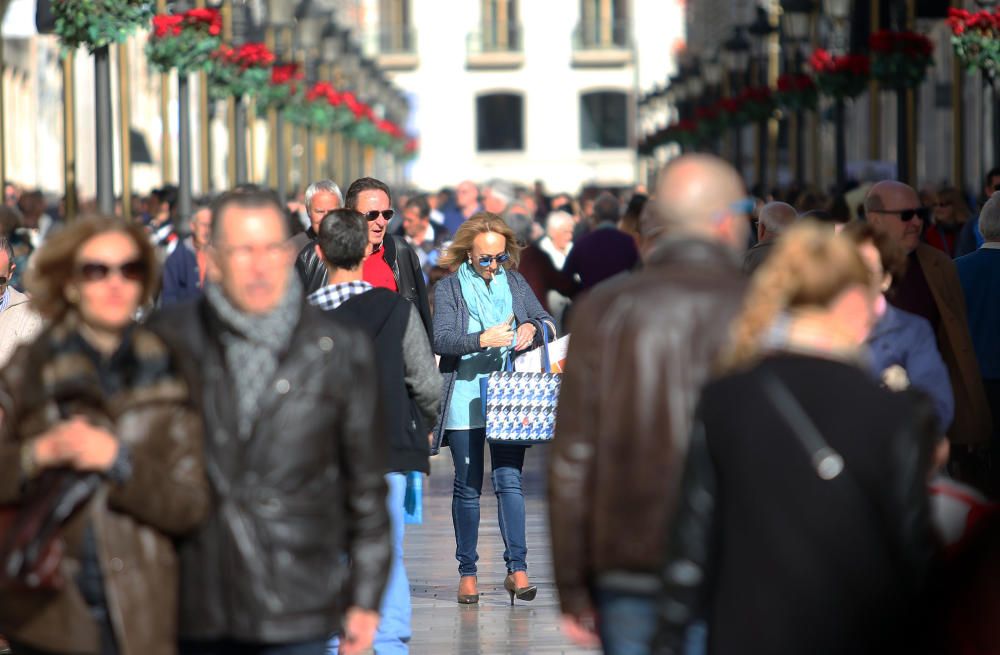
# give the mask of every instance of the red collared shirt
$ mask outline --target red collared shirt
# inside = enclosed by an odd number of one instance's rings
[[[363,265],[363,280],[375,287],[385,288],[398,293],[397,284],[392,269],[385,260],[385,247],[380,245],[378,249],[371,254],[365,261]]]

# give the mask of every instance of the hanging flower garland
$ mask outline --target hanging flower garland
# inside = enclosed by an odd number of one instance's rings
[[[696,107],[695,112],[695,121],[700,138],[704,140],[710,140],[718,137],[725,128],[725,120],[720,109],[719,103],[716,102],[709,105],[704,105]]]
[[[870,77],[870,59],[864,55],[849,54],[834,57],[827,51],[823,49],[816,49],[809,58],[809,66],[813,72],[813,77],[819,92],[826,96],[838,99],[854,98],[867,90]]]
[[[698,130],[698,126],[696,121],[691,119],[682,119],[666,128],[661,137],[661,145],[667,143],[674,142],[683,147],[692,147],[698,144],[701,140]]]
[[[224,44],[211,54],[208,66],[210,95],[215,99],[255,95],[266,86],[271,77],[271,67],[275,60],[274,54],[262,43],[248,43],[235,48]]]
[[[740,106],[740,111],[745,117],[747,122],[754,123],[769,120],[774,113],[775,105],[771,89],[765,85],[745,88],[736,99]]]
[[[188,75],[208,68],[212,53],[220,47],[221,41],[222,21],[220,12],[215,9],[192,9],[181,14],[156,15],[152,19],[152,31],[146,46],[146,53],[152,67],[163,74],[176,68],[179,75]]]
[[[1000,70],[1000,6],[992,12],[985,10],[973,13],[962,9],[949,9],[948,24],[952,31],[951,41],[955,53],[970,72],[979,68],[994,84]]]
[[[258,106],[262,109],[272,109],[283,110],[291,104],[301,102],[303,94],[302,86],[300,82],[303,78],[303,72],[299,63],[278,63],[272,66],[268,82],[262,86],[257,94]]]
[[[818,100],[818,92],[816,84],[812,77],[806,74],[786,74],[778,77],[774,98],[776,105],[789,111],[812,110],[816,108]]]
[[[402,151],[401,158],[405,161],[411,161],[417,157],[419,153],[419,138],[411,136],[405,139]]]
[[[909,31],[898,32],[882,30],[870,35],[869,45],[872,53],[871,70],[873,77],[888,88],[903,89],[918,87],[925,80],[928,68],[933,65],[933,43],[929,38],[921,34]]]
[[[91,53],[100,47],[123,42],[139,28],[146,24],[153,13],[151,0],[55,0],[51,5],[55,23],[54,31],[59,38],[64,50],[73,50],[82,45],[86,46]]]

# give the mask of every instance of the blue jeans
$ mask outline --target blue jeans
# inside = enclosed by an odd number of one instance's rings
[[[598,629],[599,635],[605,655],[645,655],[649,653],[657,628],[657,600],[655,596],[631,594],[603,589],[598,589],[595,593]],[[695,622],[689,626],[685,634],[683,655],[704,655],[707,651],[707,625],[703,622]]]
[[[456,553],[460,576],[474,576],[477,572],[478,555],[477,551],[480,516],[480,504],[485,462],[485,428],[469,430],[448,430],[446,436],[452,452],[455,468],[452,510],[457,547]],[[526,446],[490,443],[492,464],[492,482],[498,502],[499,527],[505,545],[504,558],[508,572],[527,571],[526,550],[525,503],[522,488],[522,472]]]
[[[387,505],[391,526],[393,543],[392,560],[387,583],[380,605],[380,619],[374,642],[374,651],[378,655],[405,654],[409,652],[408,643],[411,637],[411,622],[412,610],[410,598],[410,588],[404,564],[403,554],[404,532],[404,503],[406,488],[406,473],[388,473],[385,477],[388,488]],[[339,647],[339,639],[335,636],[330,640],[326,653],[330,655],[337,655]]]

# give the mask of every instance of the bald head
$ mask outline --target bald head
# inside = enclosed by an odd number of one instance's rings
[[[914,251],[919,244],[924,218],[906,210],[923,210],[918,194],[912,187],[897,181],[882,181],[873,186],[866,197],[864,203],[866,219],[876,231],[885,234],[898,246],[908,253]]]
[[[746,245],[747,216],[735,208],[746,196],[745,185],[736,170],[720,158],[703,154],[683,155],[669,163],[660,176],[654,201],[646,205],[657,205],[642,217],[643,240],[650,241],[665,235],[685,234],[724,242],[739,251]]]
[[[794,207],[784,202],[772,202],[764,205],[761,209],[758,216],[758,241],[765,242],[774,239],[791,226],[798,219],[798,214]]]

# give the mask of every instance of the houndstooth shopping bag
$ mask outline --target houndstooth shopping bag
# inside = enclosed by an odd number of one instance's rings
[[[514,372],[508,359],[507,370],[494,372],[480,380],[482,401],[486,422],[486,438],[490,442],[529,445],[550,442],[554,435],[556,411],[562,375],[545,372]],[[551,370],[547,351],[548,331],[545,323],[541,322],[543,334],[543,365],[545,371]]]

